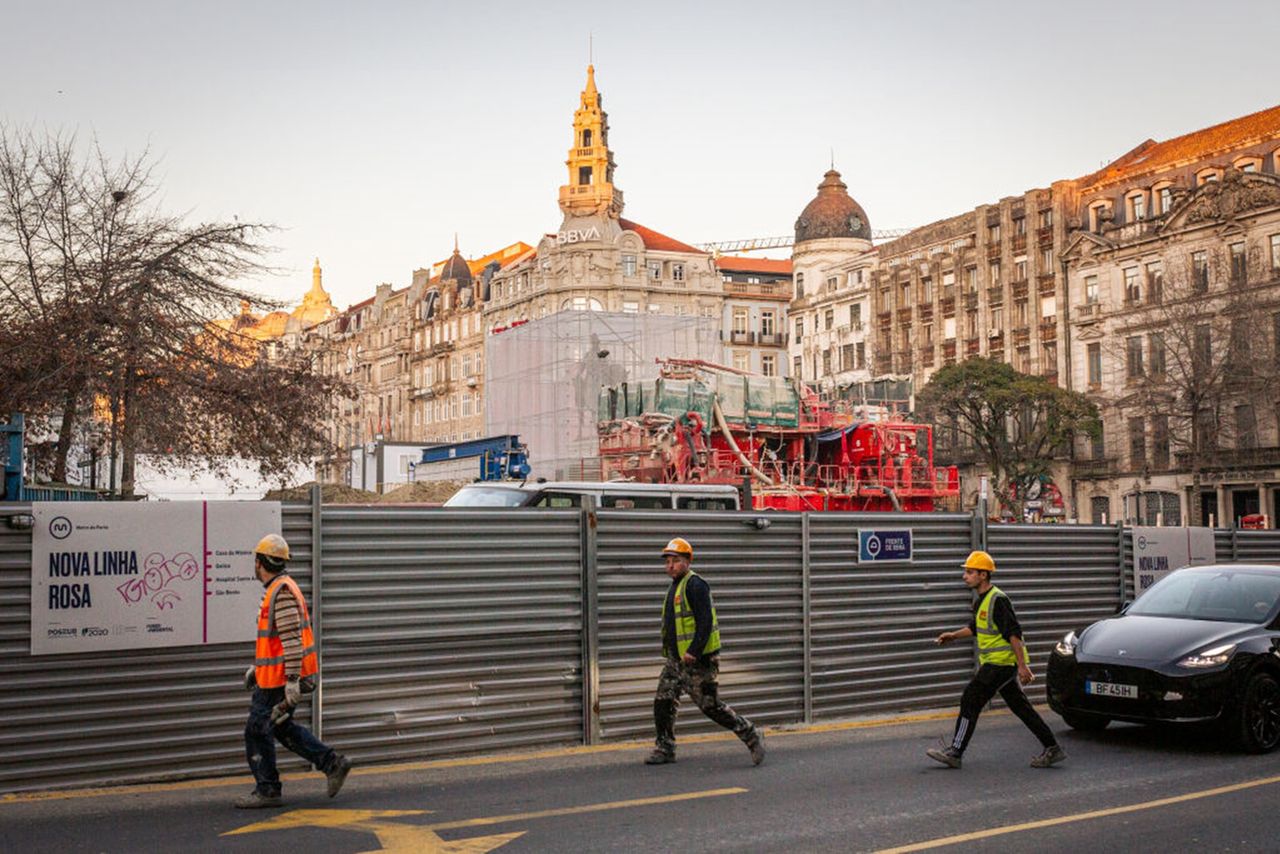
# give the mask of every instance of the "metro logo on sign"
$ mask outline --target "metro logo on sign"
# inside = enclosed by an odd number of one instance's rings
[[[858,563],[907,562],[913,560],[912,529],[858,529]]]

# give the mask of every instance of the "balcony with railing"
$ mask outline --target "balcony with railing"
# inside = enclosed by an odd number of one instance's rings
[[[1038,292],[1043,295],[1051,294],[1055,292],[1056,288],[1055,278],[1053,273],[1043,273],[1037,276]]]
[[[920,364],[924,367],[933,367],[935,359],[935,347],[931,344],[920,348],[919,351]]]
[[[954,359],[957,351],[957,343],[953,338],[944,342],[942,346],[942,354],[945,359]]]
[[[1053,225],[1048,226],[1044,226],[1037,229],[1037,236],[1038,242],[1042,247],[1053,243]]]
[[[1093,322],[1100,318],[1102,313],[1102,308],[1101,303],[1086,303],[1075,307],[1075,317],[1077,320]]]
[[[991,355],[995,356],[1003,353],[1004,347],[1004,336],[1002,332],[998,332],[994,335],[988,335],[988,350]]]
[[[933,316],[933,309],[932,305],[923,305],[919,307],[918,313],[920,321],[925,322],[932,320]]]
[[[727,293],[738,296],[781,297],[790,295],[790,284],[783,282],[766,282],[758,283],[736,282],[726,282],[724,288]]]
[[[733,330],[729,332],[729,343],[737,345],[749,345],[755,342],[755,333],[747,330]]]
[[[787,345],[788,339],[787,333],[765,333],[761,332],[758,336],[758,342],[760,346],[783,347]]]
[[[1102,477],[1114,474],[1117,468],[1116,460],[1112,458],[1099,458],[1097,459],[1087,459],[1075,460],[1072,464],[1073,474],[1078,477]]]
[[[1026,326],[1013,328],[1012,333],[1013,342],[1015,346],[1021,346],[1029,343],[1030,333],[1030,328]]]
[[[913,309],[909,306],[907,307],[899,308],[896,313],[896,319],[899,324],[911,324]]]
[[[1025,233],[1013,235],[1011,239],[1011,251],[1015,253],[1025,251],[1027,244],[1027,237]]]
[[[978,294],[975,292],[968,292],[963,295],[963,305],[966,310],[972,310],[977,308],[978,302]]]
[[[896,372],[902,374],[910,374],[913,368],[912,361],[912,354],[910,350],[902,350],[895,354],[894,360]]]
[[[1191,469],[1198,459],[1200,468],[1245,468],[1271,468],[1280,467],[1280,447],[1251,447],[1253,448],[1206,449],[1197,454],[1187,451],[1177,451],[1174,455],[1177,466],[1182,469]]]
[[[1046,318],[1041,318],[1039,326],[1040,330],[1040,336],[1042,341],[1051,341],[1056,339],[1057,325],[1056,318],[1050,317]]]
[[[987,288],[988,302],[989,304],[994,305],[1001,304],[1003,300],[1003,285],[995,285]]]
[[[986,251],[986,255],[989,260],[994,260],[999,258],[1002,253],[1002,248],[999,242],[987,244]]]
[[[888,354],[877,354],[875,360],[876,372],[880,374],[892,373],[893,365],[892,355]]]
[[[965,344],[965,352],[966,356],[978,355],[980,352],[980,339],[976,337],[972,338],[966,339]]]
[[[1025,298],[1028,293],[1029,284],[1027,279],[1014,280],[1011,284],[1012,295],[1014,299]]]
[[[941,300],[939,308],[943,315],[954,314],[955,310],[955,296],[945,297]]]

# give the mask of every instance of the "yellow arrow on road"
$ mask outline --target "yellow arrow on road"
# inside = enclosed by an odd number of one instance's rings
[[[739,787],[669,795],[459,820],[423,825],[386,821],[381,819],[430,814],[429,810],[305,809],[279,814],[269,819],[226,832],[222,836],[307,827],[318,827],[369,832],[376,836],[383,852],[428,852],[457,852],[461,854],[481,854],[499,847],[523,835],[524,831],[445,841],[435,831],[457,829],[674,802],[744,793],[749,790]]]

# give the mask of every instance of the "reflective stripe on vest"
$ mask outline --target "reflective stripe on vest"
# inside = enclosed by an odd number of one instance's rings
[[[996,587],[992,586],[980,602],[975,621],[980,664],[991,664],[1003,666],[1014,666],[1016,662],[1012,646],[1001,634],[994,621],[993,607],[998,597],[1009,598]]]
[[[694,615],[687,602],[685,591],[688,581],[696,574],[690,570],[678,582],[674,597],[675,617],[674,621],[676,635],[677,655],[682,658],[686,653],[696,632],[696,621]],[[712,615],[712,628],[701,654],[705,655],[718,651],[721,647],[717,613],[712,599],[711,607]],[[666,612],[666,601],[664,597],[663,610],[663,623],[665,626]]]
[[[300,636],[302,648],[301,672],[295,675],[302,677],[313,675],[319,670],[306,602],[296,582],[286,574],[282,573],[274,579],[266,589],[260,608],[255,649],[255,679],[260,688],[276,688],[284,686],[286,682],[284,647],[275,627],[275,608],[277,593],[287,585],[300,609]]]

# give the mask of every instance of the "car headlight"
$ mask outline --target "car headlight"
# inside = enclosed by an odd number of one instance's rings
[[[1055,646],[1055,652],[1062,656],[1074,656],[1078,641],[1078,637],[1074,631],[1069,631]]]
[[[1185,658],[1178,662],[1179,666],[1187,668],[1204,668],[1217,666],[1227,663],[1236,648],[1237,644],[1226,644],[1199,652]]]

